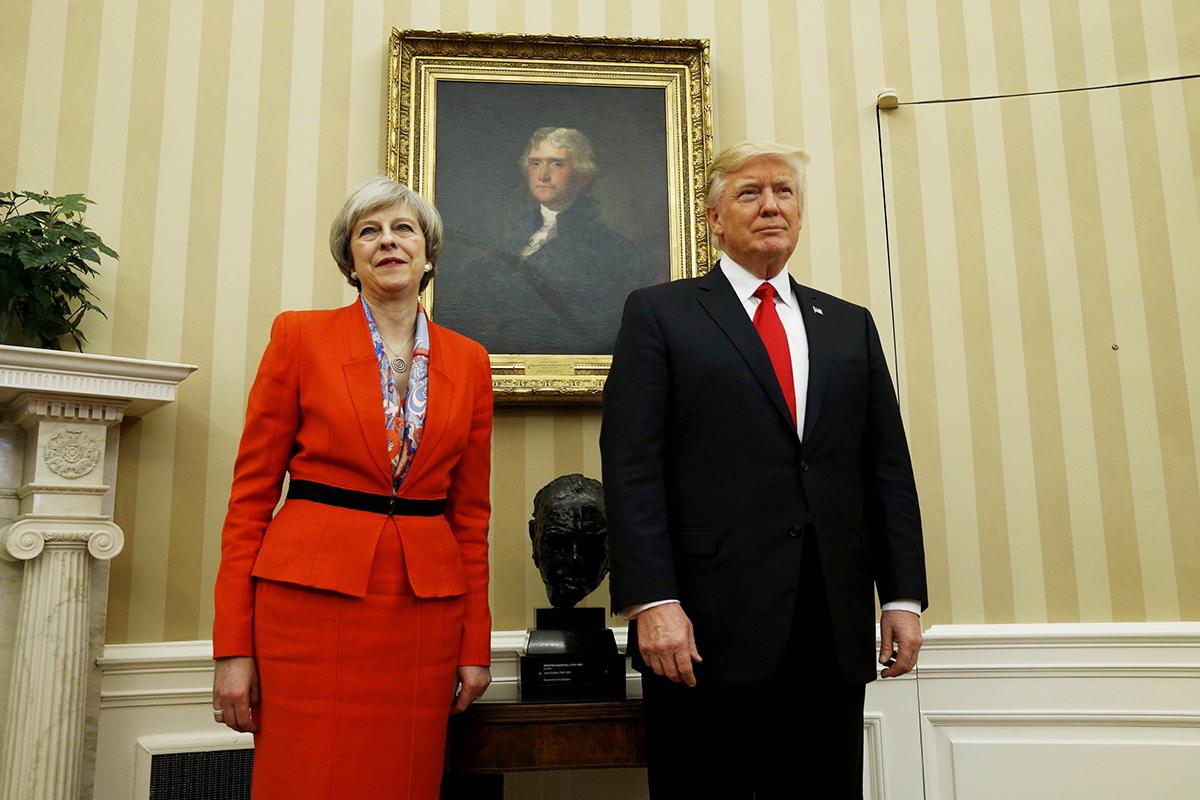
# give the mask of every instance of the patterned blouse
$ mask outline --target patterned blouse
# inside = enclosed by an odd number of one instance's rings
[[[412,363],[409,372],[409,382],[403,405],[399,402],[393,376],[380,334],[370,308],[360,293],[360,301],[366,317],[379,367],[388,452],[392,465],[394,494],[398,491],[418,448],[423,430],[428,402],[428,370],[430,349],[428,323],[424,310],[418,306],[414,338]]]

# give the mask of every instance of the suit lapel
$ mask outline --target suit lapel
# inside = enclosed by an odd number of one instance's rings
[[[345,348],[348,358],[343,364],[344,376],[366,448],[390,488],[392,478],[391,464],[387,451],[387,439],[384,428],[383,398],[381,393],[379,365],[373,352],[369,328],[361,310],[356,304],[346,308],[347,313],[343,327],[345,335]]]
[[[698,285],[698,299],[706,311],[734,345],[789,427],[794,428],[794,422],[768,354],[759,335],[736,294],[718,265],[702,278]]]
[[[820,304],[812,291],[799,283],[793,278],[791,282],[793,291],[798,301],[805,328],[808,345],[809,365],[808,384],[805,405],[805,417],[801,440],[807,441],[818,417],[828,381],[832,360],[830,349],[830,338],[831,332],[822,312],[818,313],[815,309],[820,308]]]

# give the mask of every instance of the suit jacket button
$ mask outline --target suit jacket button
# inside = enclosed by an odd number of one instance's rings
[[[789,527],[788,534],[789,536],[795,538],[802,536],[804,529],[801,525],[797,524],[793,524]]]
[[[800,467],[802,471],[808,471],[809,467],[809,466],[806,460],[802,460],[800,463]]]

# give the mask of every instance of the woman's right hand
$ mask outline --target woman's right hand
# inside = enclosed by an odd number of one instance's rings
[[[259,687],[255,660],[251,657],[226,657],[216,659],[215,665],[212,707],[215,721],[240,732],[257,732],[258,728],[250,707],[259,703]]]

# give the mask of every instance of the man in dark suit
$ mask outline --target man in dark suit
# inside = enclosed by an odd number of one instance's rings
[[[774,144],[742,143],[717,156],[710,171],[706,199],[708,223],[724,254],[718,266],[703,277],[638,290],[626,303],[605,396],[601,444],[612,562],[612,607],[630,617],[629,650],[643,677],[651,797],[861,797],[863,690],[875,676],[874,588],[882,604],[880,661],[888,678],[911,670],[921,643],[920,614],[927,602],[921,526],[914,480],[899,410],[874,322],[867,310],[794,282],[785,269],[800,232],[804,207],[804,152]]]

